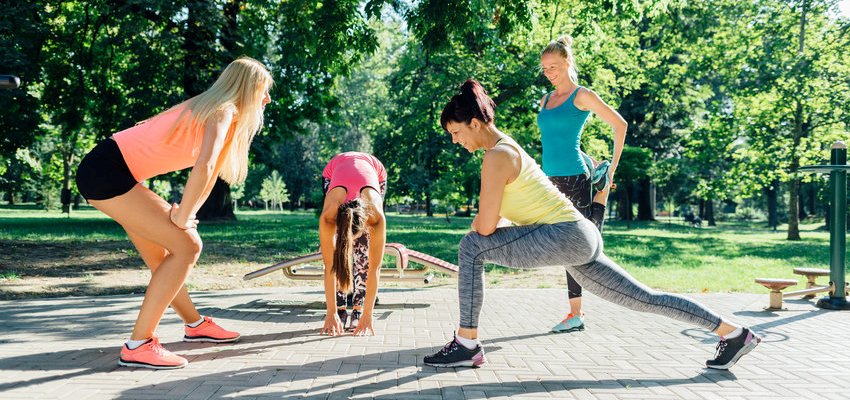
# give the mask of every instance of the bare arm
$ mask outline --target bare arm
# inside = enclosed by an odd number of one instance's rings
[[[319,220],[319,227],[320,245],[324,267],[324,274],[323,279],[326,301],[326,305],[327,313],[323,327],[320,332],[326,334],[335,336],[344,334],[344,328],[336,312],[336,296],[337,288],[336,277],[332,270],[333,262],[333,256],[335,247],[334,238],[336,231],[336,220],[338,207],[344,197],[344,191],[342,194],[342,199],[339,198],[339,191],[330,190],[326,196],[322,213]]]
[[[319,220],[319,231],[320,247],[324,268],[324,286],[326,298],[326,306],[329,315],[334,314],[336,309],[336,281],[334,273],[332,271],[334,248],[335,250],[334,238],[336,231],[336,223],[338,204],[330,194],[325,198],[324,207]]]
[[[364,313],[372,314],[379,285],[380,270],[384,255],[386,239],[386,222],[382,213],[379,218],[371,228],[369,244],[369,268],[367,275],[366,295],[364,307]]]
[[[602,100],[596,93],[589,89],[583,88],[576,97],[575,103],[578,108],[590,111],[597,115],[613,129],[614,133],[614,151],[611,168],[611,174],[612,176],[618,165],[622,152],[625,140],[628,124],[619,113]]]
[[[482,165],[479,213],[474,219],[472,228],[480,234],[486,236],[493,233],[501,220],[500,209],[505,186],[518,175],[521,168],[521,160],[520,155],[515,149],[505,146],[500,146],[489,150],[485,155]]]
[[[233,111],[219,110],[207,122],[204,129],[204,135],[199,156],[188,177],[180,206],[172,209],[172,221],[180,227],[191,227],[195,215],[208,195],[216,178],[215,174],[216,164],[225,142],[228,131],[233,119]]]

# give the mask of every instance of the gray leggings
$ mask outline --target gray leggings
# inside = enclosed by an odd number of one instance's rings
[[[465,328],[477,328],[484,295],[484,262],[490,262],[509,267],[526,268],[535,268],[543,266],[564,265],[579,284],[601,298],[633,310],[659,314],[714,331],[721,323],[720,316],[698,303],[683,296],[656,291],[637,281],[618,265],[603,254],[601,234],[591,221],[583,219],[573,222],[500,228],[488,237],[472,231],[464,236],[459,245],[459,283],[460,327]]]

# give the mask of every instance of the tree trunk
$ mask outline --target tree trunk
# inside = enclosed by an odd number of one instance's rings
[[[218,57],[216,50],[216,32],[220,28],[217,17],[218,10],[215,4],[208,0],[197,0],[187,3],[188,13],[186,27],[183,33],[184,40],[183,81],[184,94],[188,98],[199,94],[206,89],[215,77],[214,72],[219,68]],[[207,221],[212,220],[235,220],[229,186],[223,181],[218,178],[207,200],[197,214],[199,219]]]
[[[777,228],[779,223],[778,218],[778,195],[777,190],[779,186],[778,180],[774,180],[772,184],[765,189],[767,201],[768,217],[768,226],[775,231]]]
[[[817,206],[817,198],[818,188],[816,184],[810,182],[809,186],[808,207],[809,213],[812,217],[816,217],[818,213]]]
[[[716,226],[713,200],[710,199],[705,201],[705,219],[707,222],[708,226]]]
[[[230,194],[230,188],[227,183],[218,178],[208,198],[199,210],[197,214],[198,219],[203,221],[220,220],[235,220],[235,215],[233,211],[232,198]]]
[[[429,217],[433,217],[433,216],[432,203],[431,205],[432,198],[430,193],[426,193],[426,215]]]
[[[622,189],[617,191],[617,204],[618,212],[620,220],[623,220],[628,222],[632,220],[633,216],[631,198],[630,194],[632,191],[629,185],[623,184]],[[630,227],[630,224],[627,224],[627,227]]]
[[[66,214],[70,215],[72,198],[71,193],[71,173],[72,155],[63,155],[63,178],[60,196],[62,207],[62,212]]]
[[[638,212],[637,219],[641,221],[650,221],[654,220],[654,211],[652,195],[654,191],[649,178],[639,181],[638,199]]]
[[[798,200],[800,185],[800,180],[797,174],[800,159],[799,150],[801,139],[807,131],[807,127],[805,127],[804,114],[802,99],[806,97],[805,88],[805,83],[801,74],[797,74],[797,84],[798,88],[794,116],[794,132],[793,145],[791,149],[791,162],[789,166],[791,177],[789,184],[788,220],[788,229],[787,240],[800,240],[799,227]],[[804,57],[804,48],[808,6],[808,0],[802,0],[801,5],[801,14],[799,36],[799,44],[798,53],[800,60],[795,67],[800,71],[806,68]]]
[[[826,206],[828,207],[825,207],[825,228],[828,232],[830,229],[830,220],[831,214],[830,207]]]
[[[240,44],[240,38],[238,34],[238,16],[241,5],[241,0],[227,0],[223,8],[225,21],[224,26],[221,31],[221,36],[220,40],[224,48],[229,54],[229,58],[234,59],[242,54],[242,47]]]
[[[789,184],[788,218],[788,227],[787,240],[800,240],[799,228],[798,201],[798,195],[800,183],[799,178],[793,176]]]

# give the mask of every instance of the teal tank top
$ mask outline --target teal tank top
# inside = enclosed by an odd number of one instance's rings
[[[591,111],[582,111],[575,106],[574,99],[580,88],[579,85],[564,103],[552,109],[545,109],[551,93],[547,94],[543,106],[537,116],[537,122],[541,132],[542,152],[542,169],[547,176],[569,176],[580,175],[588,173],[580,154],[580,138],[583,127]]]

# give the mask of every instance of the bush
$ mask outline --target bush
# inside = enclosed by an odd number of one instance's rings
[[[735,218],[741,221],[758,221],[767,220],[766,212],[752,207],[738,207],[735,213]]]

